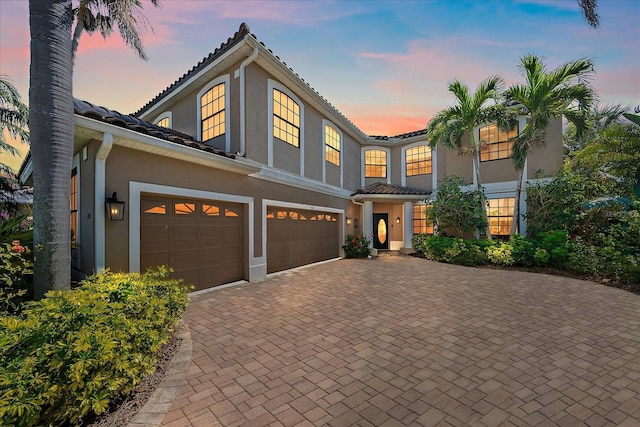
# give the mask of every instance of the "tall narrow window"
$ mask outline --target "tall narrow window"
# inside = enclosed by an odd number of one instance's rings
[[[331,126],[325,124],[325,160],[337,166],[340,166],[341,137],[338,131]]]
[[[387,174],[387,153],[382,150],[365,150],[365,178],[386,178]]]
[[[497,124],[492,124],[479,129],[479,140],[483,145],[480,151],[480,161],[486,161],[509,158],[511,155],[513,141],[510,140],[518,135],[518,126],[514,126],[510,131],[504,131],[499,128]]]
[[[413,147],[406,150],[406,176],[412,176],[430,174],[432,173],[432,163],[431,148],[426,145],[422,145]]]
[[[433,220],[428,213],[432,206],[426,205],[413,205],[413,234],[434,234],[434,225]]]
[[[284,93],[276,89],[273,89],[273,136],[296,147],[299,147],[300,133],[300,106],[291,98]]]
[[[221,135],[225,134],[226,130],[225,95],[225,84],[221,83],[214,86],[200,97],[201,118],[201,141],[206,141]]]
[[[78,238],[78,181],[77,168],[73,168],[71,176],[70,187],[70,218],[71,240],[72,245],[77,244]]]
[[[499,198],[497,199],[489,199],[488,202],[487,214],[491,233],[494,235],[510,236],[511,227],[513,222],[513,217],[515,202],[515,198]]]

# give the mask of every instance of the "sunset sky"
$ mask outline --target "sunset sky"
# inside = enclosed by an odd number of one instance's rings
[[[596,30],[587,25],[575,0],[390,1],[259,1],[161,0],[162,8],[154,8],[149,1],[143,0],[146,15],[153,30],[143,34],[149,62],[142,61],[121,40],[117,32],[105,42],[100,35],[82,37],[74,72],[74,96],[125,113],[134,112],[182,75],[237,31],[241,22],[246,22],[257,37],[323,96],[365,132],[372,135],[394,135],[421,129],[436,112],[452,104],[446,83],[457,78],[472,87],[491,74],[502,75],[508,84],[523,81],[517,66],[522,55],[530,53],[544,57],[550,69],[564,62],[582,57],[593,58],[595,66],[594,84],[601,104],[640,105],[640,0],[599,0],[601,26]],[[28,101],[29,37],[28,0],[0,0],[0,73],[14,83],[24,99]],[[0,161],[10,162],[5,155]]]

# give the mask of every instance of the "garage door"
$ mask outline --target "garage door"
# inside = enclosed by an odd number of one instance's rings
[[[267,212],[267,272],[270,273],[284,270],[324,260],[335,258],[339,256],[339,235],[338,218],[336,214],[315,211],[299,210],[270,207]]]
[[[243,279],[245,254],[244,241],[244,214],[243,205],[224,202],[143,195],[141,199],[140,259],[141,271],[160,265],[167,265],[174,269],[174,277],[184,279],[185,283],[194,284],[198,290]]]

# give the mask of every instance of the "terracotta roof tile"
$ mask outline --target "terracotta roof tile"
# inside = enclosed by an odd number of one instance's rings
[[[372,195],[377,194],[400,195],[428,195],[432,193],[427,190],[384,183],[377,182],[364,187],[357,190],[353,195],[360,194],[370,194]]]
[[[195,140],[192,136],[167,128],[162,127],[142,120],[132,116],[123,114],[116,111],[92,104],[86,101],[74,99],[74,113],[79,115],[127,129],[139,133],[152,136],[173,143],[186,146],[233,159],[235,155],[226,152],[204,144]]]

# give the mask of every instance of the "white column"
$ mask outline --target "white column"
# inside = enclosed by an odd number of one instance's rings
[[[106,217],[105,213],[106,183],[106,160],[113,146],[113,136],[109,133],[104,133],[102,142],[98,148],[95,160],[95,178],[94,211],[94,223],[95,229],[94,252],[94,268],[97,273],[105,268],[105,225]]]
[[[404,203],[403,208],[403,229],[404,243],[403,247],[406,249],[412,249],[413,224],[413,203],[409,201]]]
[[[362,233],[371,239],[370,246],[371,248],[373,244],[373,201],[365,201],[364,204],[362,223]]]

